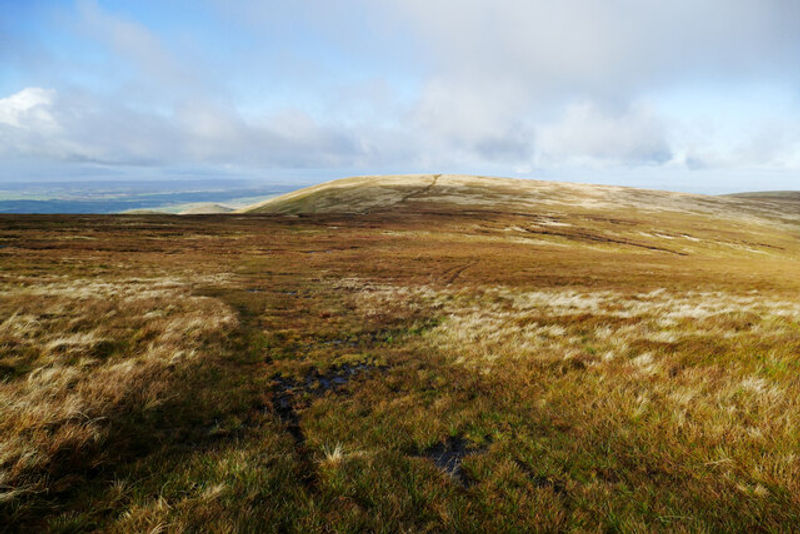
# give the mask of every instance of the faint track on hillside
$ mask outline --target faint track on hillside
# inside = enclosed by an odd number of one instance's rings
[[[460,277],[463,272],[479,263],[478,261],[474,261],[469,263],[445,270],[441,275],[446,284],[449,285],[453,283],[456,279]]]
[[[437,174],[433,176],[431,183],[424,187],[418,190],[412,192],[406,195],[399,200],[395,205],[401,204],[412,198],[424,196],[427,193],[435,186],[438,180],[442,176],[441,174]]]
[[[673,254],[681,256],[688,256],[688,253],[651,245],[636,242],[623,239],[618,239],[605,236],[601,236],[585,232],[562,232],[550,230],[542,230],[525,228],[524,231],[532,234],[558,236],[577,241],[588,241],[624,245]]]

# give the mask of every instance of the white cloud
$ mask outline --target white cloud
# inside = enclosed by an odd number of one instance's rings
[[[800,72],[795,68],[796,50],[800,49],[800,3],[787,0],[724,0],[663,2],[655,0],[561,0],[555,3],[547,0],[464,0],[455,5],[447,0],[397,0],[392,3],[393,21],[421,41],[434,74],[423,86],[413,119],[429,142],[425,145],[445,154],[456,149],[473,160],[500,161],[512,167],[576,165],[631,166],[701,161],[683,157],[688,153],[725,151],[725,157],[703,157],[706,166],[722,165],[736,150],[739,166],[765,164],[767,144],[757,140],[755,131],[744,129],[735,137],[719,128],[715,138],[705,136],[679,114],[657,113],[656,107],[642,104],[674,90],[714,83],[723,91],[754,82],[799,86]],[[796,165],[789,144],[768,159],[775,164]],[[753,104],[744,91],[728,113],[734,115]],[[706,110],[708,120],[714,122],[716,109]]]
[[[55,91],[36,87],[30,87],[4,98],[0,98],[0,125],[3,125],[26,130],[30,129],[53,130],[57,128],[57,124],[50,111],[51,106],[55,95]]]
[[[767,121],[753,125],[747,136],[726,143],[713,140],[703,143],[697,142],[683,146],[677,150],[676,160],[682,161],[691,169],[699,170],[704,169],[748,169],[752,171],[760,169],[771,170],[800,170],[800,132],[798,132],[797,121],[785,120],[787,121]]]
[[[613,164],[619,165],[662,164],[670,161],[673,157],[668,139],[666,126],[645,104],[635,104],[620,112],[614,113],[603,110],[587,101],[569,105],[560,121],[541,126],[537,131],[537,153],[540,166]]]
[[[717,78],[721,76],[736,78],[758,75],[797,79],[796,69],[786,69],[795,62],[796,47],[800,42],[800,3],[790,0],[676,0],[669,2],[657,0],[561,0],[557,2],[546,0],[462,0],[455,6],[450,0],[396,0],[391,4],[410,30],[423,39],[438,71],[461,77],[522,83],[532,93],[551,96],[568,93],[584,96],[586,92],[618,98],[654,85],[670,84],[685,76]]]
[[[0,155],[26,156],[51,160],[89,162],[123,165],[208,164],[229,164],[288,168],[350,165],[363,154],[355,133],[321,124],[309,115],[295,111],[253,120],[245,120],[233,109],[219,107],[204,101],[184,102],[168,114],[146,113],[128,108],[122,103],[79,92],[60,94],[53,90],[27,88],[0,101]]]
[[[410,118],[412,124],[426,140],[427,148],[444,152],[455,150],[469,155],[477,159],[493,159],[526,160],[532,152],[533,133],[529,118],[525,114],[529,105],[526,94],[519,86],[478,82],[469,85],[447,78],[433,80],[424,87],[417,105]]]
[[[44,158],[49,159],[61,151],[60,142],[55,140],[64,132],[53,112],[53,107],[56,96],[56,91],[34,87],[30,87],[0,99],[0,157],[5,156],[15,158]]]

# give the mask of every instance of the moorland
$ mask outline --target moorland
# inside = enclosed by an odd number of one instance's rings
[[[791,193],[715,197],[613,187],[440,175],[343,179],[268,200],[237,213],[202,215],[0,215],[0,531],[216,532],[635,531],[790,531],[800,520],[800,199]]]

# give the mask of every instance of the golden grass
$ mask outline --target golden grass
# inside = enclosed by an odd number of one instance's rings
[[[236,327],[237,319],[231,309],[215,300],[190,295],[185,285],[175,280],[77,280],[71,283],[55,283],[5,290],[4,311],[14,310],[0,326],[0,346],[4,347],[3,363],[22,378],[0,382],[0,500],[7,501],[23,493],[43,491],[49,476],[57,476],[66,455],[88,455],[87,462],[96,461],[111,430],[110,416],[130,405],[153,411],[173,394],[169,377],[171,368],[197,356],[197,352]]]

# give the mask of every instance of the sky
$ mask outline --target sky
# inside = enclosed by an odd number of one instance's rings
[[[193,178],[252,179],[303,184],[352,175],[403,173],[461,173],[612,184],[706,193],[800,188],[800,2],[793,0],[336,0],[251,1],[241,0],[76,1],[0,0],[0,182],[68,181]]]

